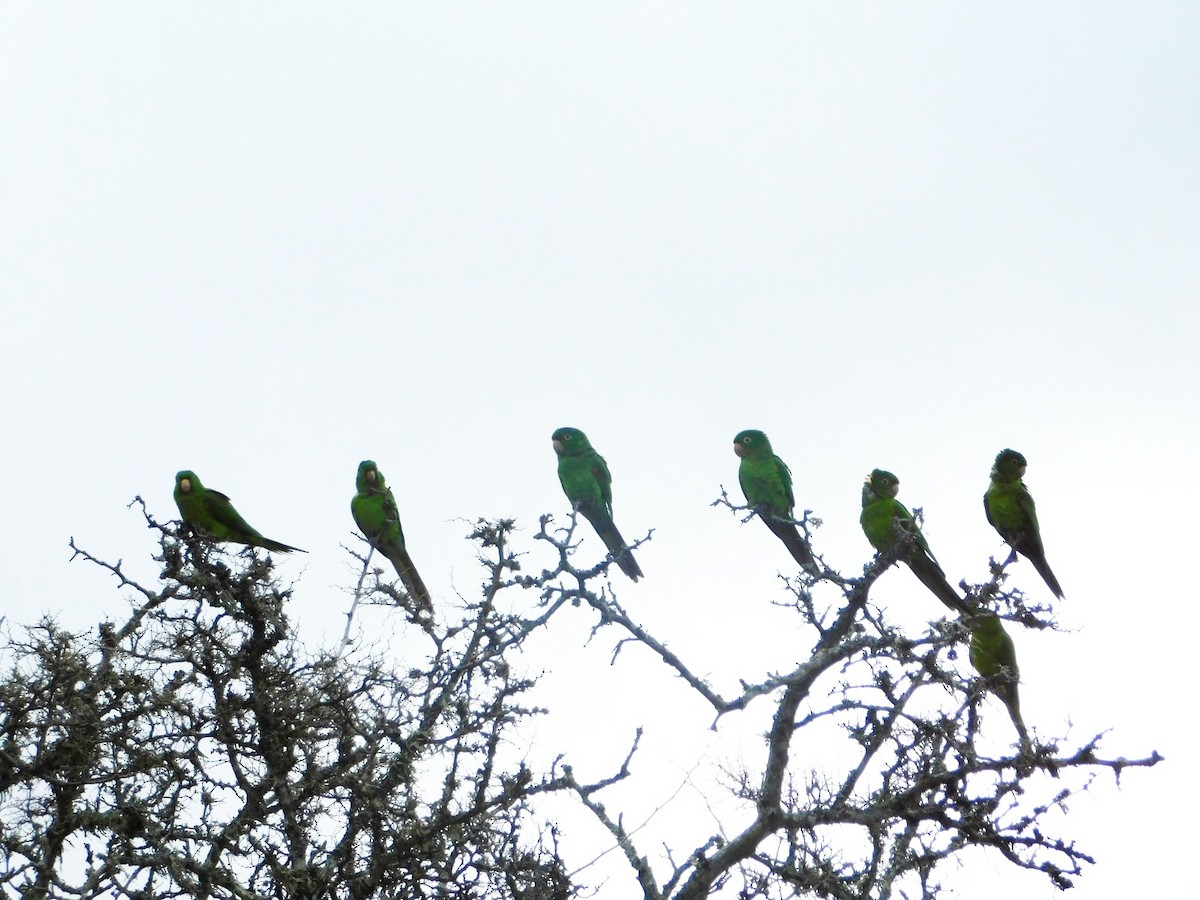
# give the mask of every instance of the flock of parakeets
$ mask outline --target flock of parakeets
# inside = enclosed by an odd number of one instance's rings
[[[899,557],[943,605],[971,619],[970,660],[977,671],[989,681],[1006,706],[1024,744],[1029,740],[1019,709],[1018,688],[1019,674],[1013,642],[994,613],[972,609],[950,584],[910,512],[896,498],[900,483],[894,474],[876,468],[863,485],[860,523],[868,540],[881,554],[899,550]],[[624,574],[635,581],[644,575],[613,521],[611,476],[605,461],[579,429],[563,427],[551,435],[561,485],[573,508],[589,521]],[[811,549],[792,517],[795,503],[790,469],[775,453],[764,432],[748,429],[735,436],[733,449],[740,460],[739,481],[748,503],[804,570],[817,571]],[[1025,457],[1009,448],[997,454],[984,500],[986,517],[1016,554],[1027,557],[1058,599],[1064,595],[1046,560],[1033,500],[1022,480],[1027,467]],[[396,502],[374,460],[363,460],[358,467],[355,494],[351,502],[352,517],[371,545],[392,563],[408,594],[423,606],[432,610],[432,599],[407,552]],[[243,519],[224,494],[204,486],[193,472],[185,470],[177,473],[174,496],[183,521],[204,537],[221,542],[235,542],[281,552],[304,551],[263,536]]]
[[[975,669],[984,677],[1006,706],[1024,746],[1029,740],[1019,706],[1019,671],[1013,642],[996,614],[983,610],[973,610],[948,581],[911,513],[896,499],[900,480],[887,470],[875,469],[867,478],[862,491],[860,523],[869,542],[881,553],[898,551],[898,557],[936,597],[952,611],[970,617],[970,659]],[[803,568],[812,569],[814,557],[792,518],[794,499],[790,469],[772,450],[769,440],[762,431],[746,430],[734,437],[734,451],[741,459],[738,478],[747,501]],[[1022,480],[1027,466],[1024,456],[1007,448],[996,456],[984,502],[986,517],[1012,549],[1014,557],[1018,554],[1028,558],[1057,598],[1064,594],[1045,557],[1034,502]]]

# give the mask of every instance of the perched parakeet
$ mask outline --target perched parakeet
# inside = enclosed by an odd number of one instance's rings
[[[764,523],[783,543],[796,561],[804,568],[812,568],[814,561],[810,548],[796,525],[780,519],[791,519],[795,504],[790,469],[772,450],[769,440],[763,432],[756,430],[744,430],[734,437],[734,452],[740,458],[739,481],[748,504],[756,510]]]
[[[1022,454],[1010,449],[1004,449],[996,457],[991,472],[991,482],[984,496],[984,506],[987,519],[1014,551],[1029,559],[1055,596],[1061,599],[1064,594],[1046,559],[1036,514],[1034,500],[1022,481],[1027,464]]]
[[[1020,712],[1018,691],[1019,671],[1013,642],[996,614],[984,613],[977,617],[971,628],[970,649],[969,654],[971,663],[980,675],[993,682],[987,686],[999,696],[1006,706],[1022,742],[1028,744],[1028,734]]]
[[[352,515],[357,525],[371,544],[391,562],[410,596],[427,609],[432,609],[431,597],[407,553],[395,498],[373,460],[363,460],[358,467],[356,481],[357,492],[351,502]]]
[[[924,536],[906,507],[895,499],[899,489],[898,478],[889,472],[875,468],[868,477],[862,491],[862,512],[859,521],[868,540],[881,553],[892,550],[903,531],[913,536],[908,548],[900,557],[910,568],[922,583],[944,604],[959,614],[969,612],[967,605],[947,580],[943,571],[933,555]]]
[[[183,520],[204,536],[220,542],[235,542],[279,552],[305,551],[264,537],[247,523],[235,509],[226,495],[218,491],[204,487],[193,471],[185,470],[177,473],[174,494],[174,498]]]
[[[614,524],[612,516],[611,476],[604,459],[594,450],[583,431],[563,426],[552,434],[552,445],[558,457],[558,475],[562,486],[573,507],[587,519],[613,555],[622,571],[635,582],[643,573]]]

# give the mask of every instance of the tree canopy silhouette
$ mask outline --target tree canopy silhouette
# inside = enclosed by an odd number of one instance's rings
[[[614,557],[580,568],[574,518],[560,526],[545,516],[534,539],[553,547],[555,564],[536,574],[521,571],[510,521],[480,521],[470,530],[485,576],[478,597],[434,608],[385,579],[366,545],[349,620],[373,604],[396,610],[404,658],[372,645],[317,650],[301,645],[285,609],[292,590],[279,584],[269,555],[249,548],[232,555],[171,524],[160,524],[141,508],[159,543],[160,583],[145,586],[71,541],[75,554],[115,576],[129,603],[127,614],[85,633],[69,633],[51,621],[8,626],[0,691],[0,887],[11,898],[390,898],[568,898],[586,887],[586,871],[573,876],[539,804],[548,793],[573,798],[601,824],[628,862],[631,892],[652,900],[697,900],[708,896],[866,898],[939,893],[939,867],[965,852],[980,849],[1068,888],[1092,859],[1047,818],[1100,773],[1156,765],[1157,752],[1134,760],[1104,755],[1100,735],[1081,742],[1047,736],[1034,723],[1028,742],[996,739],[1005,719],[988,717],[989,740],[981,740],[980,703],[997,682],[962,665],[973,618],[933,620],[921,634],[904,634],[870,598],[877,577],[905,551],[902,541],[849,578],[827,567],[818,552],[810,569],[786,581],[803,658],[719,686],[668,647],[669,635],[652,635],[623,608],[607,578]],[[760,758],[733,789],[746,817],[693,846],[676,844],[652,858],[604,795],[616,783],[636,777],[637,740],[599,782],[577,781],[568,746],[540,771],[520,754],[523,729],[539,711],[525,699],[536,679],[521,673],[514,656],[567,610],[583,606],[595,615],[594,633],[644,648],[660,661],[664,679],[681,678],[716,728],[754,703],[772,704],[771,724]],[[976,609],[1022,628],[1052,628],[1053,614],[1005,587],[1004,566],[993,563],[988,583],[962,586]],[[841,743],[837,768],[797,758],[797,737],[818,734]],[[811,545],[812,519],[794,522]],[[536,602],[498,603],[511,592]]]

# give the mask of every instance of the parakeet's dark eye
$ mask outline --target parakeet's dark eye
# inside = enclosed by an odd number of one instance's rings
[[[743,438],[743,443],[747,445],[751,444],[753,442],[753,438],[751,436],[747,436]]]

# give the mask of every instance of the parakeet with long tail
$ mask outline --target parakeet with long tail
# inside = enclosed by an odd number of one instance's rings
[[[1028,734],[1020,712],[1018,691],[1019,671],[1013,642],[997,616],[991,613],[982,613],[971,628],[969,658],[978,673],[991,682],[988,686],[1004,703],[1019,734],[1022,744],[1029,744]]]
[[[1064,595],[1061,587],[1046,559],[1033,498],[1022,481],[1027,465],[1025,457],[1013,449],[1004,449],[996,457],[991,472],[991,482],[984,496],[984,507],[988,521],[1010,546],[1015,554],[1020,554],[1028,559],[1057,598],[1062,599]]]
[[[903,534],[909,535],[907,549],[903,551],[899,559],[907,564],[917,577],[941,602],[954,611],[964,615],[970,611],[963,599],[947,580],[944,572],[934,557],[924,536],[907,508],[895,499],[899,489],[898,477],[884,470],[874,469],[862,489],[862,509],[860,523],[868,540],[881,554],[892,550]]]
[[[391,562],[409,595],[425,608],[432,610],[432,600],[407,551],[395,498],[374,460],[363,460],[359,465],[356,478],[356,493],[351,502],[351,509],[354,520],[372,546]]]
[[[306,552],[298,548],[269,539],[250,526],[235,509],[226,495],[218,491],[206,488],[191,470],[177,472],[173,496],[183,520],[204,537],[220,542],[233,542],[259,547],[278,552]]]
[[[734,437],[734,452],[740,458],[739,471],[739,482],[748,504],[755,509],[764,523],[782,542],[799,565],[807,569],[815,565],[810,547],[794,523],[782,520],[792,519],[795,502],[790,468],[773,451],[767,436],[759,430],[744,430]]]
[[[588,520],[614,557],[619,567],[634,582],[644,575],[613,521],[612,508],[611,475],[604,459],[592,446],[583,432],[575,428],[561,427],[552,434],[552,444],[558,459],[557,471],[561,485],[572,506]]]

